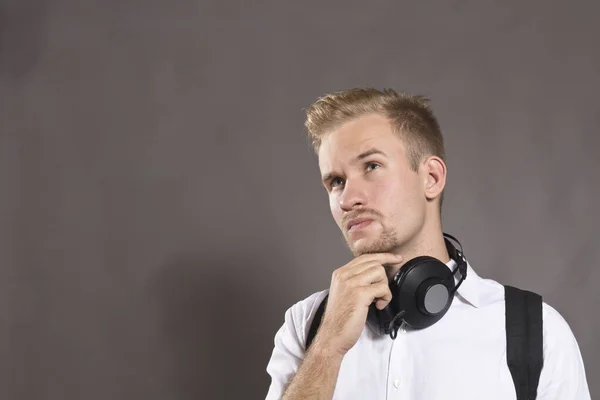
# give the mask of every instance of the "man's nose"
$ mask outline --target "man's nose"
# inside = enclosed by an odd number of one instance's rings
[[[358,182],[350,182],[348,179],[345,183],[343,191],[340,197],[339,202],[340,208],[344,211],[349,211],[357,207],[366,206],[366,197],[364,187]]]

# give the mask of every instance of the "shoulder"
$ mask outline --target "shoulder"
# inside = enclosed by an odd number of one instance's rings
[[[286,310],[285,317],[285,324],[291,329],[295,329],[295,334],[300,343],[304,346],[309,328],[312,321],[319,306],[329,292],[329,289],[325,289],[311,294],[305,298],[298,301]]]
[[[542,295],[542,311],[543,333],[545,346],[545,350],[550,350],[564,342],[576,345],[574,335],[569,324],[560,312],[547,302]],[[491,279],[479,278],[479,291],[482,306],[500,306],[504,310],[506,298],[506,286],[503,284]],[[530,289],[516,286],[516,288],[521,290],[530,291]],[[533,291],[533,293],[540,294]]]
[[[569,324],[561,313],[545,301],[542,303],[543,319],[543,327],[545,347],[545,351],[555,351],[559,349],[562,351],[579,351],[574,334]]]
[[[274,339],[276,345],[283,344],[291,348],[295,348],[297,352],[303,352],[305,345],[308,332],[312,321],[317,311],[319,306],[329,292],[329,288],[321,291],[315,292],[289,306],[284,313],[284,319],[276,333]]]
[[[266,398],[269,399],[280,399],[287,385],[299,368],[305,353],[305,346],[307,334],[311,322],[319,306],[329,291],[329,289],[313,293],[303,299],[298,301],[285,310],[284,319],[282,324],[275,334],[274,339],[274,345],[271,356],[267,365],[266,370],[271,378],[271,381]]]
[[[518,289],[531,292],[540,296],[542,300],[542,317],[544,341],[546,345],[554,345],[567,340],[574,341],[574,336],[569,324],[560,312],[558,311],[544,299],[543,295],[527,288],[517,287]],[[506,300],[506,286],[490,280],[487,285],[493,286],[496,299]]]
[[[589,390],[587,386],[585,367],[578,342],[570,325],[564,316],[542,296],[542,315],[543,361],[544,365],[540,379],[540,393],[561,393],[557,398],[568,398],[589,399]],[[505,312],[506,286],[496,281],[489,279],[482,279],[482,291],[485,295],[485,303]],[[579,395],[573,398],[573,393],[577,393]],[[528,290],[527,288],[517,287],[522,290]]]
[[[544,301],[543,306],[543,344],[544,364],[540,378],[539,393],[542,397],[546,395],[555,398],[581,399],[590,400],[590,395],[583,358],[576,338],[568,322],[555,308]]]

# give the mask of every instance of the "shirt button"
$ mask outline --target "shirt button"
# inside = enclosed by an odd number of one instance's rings
[[[395,388],[398,388],[400,385],[400,381],[401,380],[397,379],[393,381],[395,382],[393,383]]]

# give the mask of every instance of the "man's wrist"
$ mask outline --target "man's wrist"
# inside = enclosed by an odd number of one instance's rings
[[[308,354],[314,357],[330,363],[341,363],[346,353],[338,349],[334,346],[327,342],[316,339],[312,344],[309,350]]]

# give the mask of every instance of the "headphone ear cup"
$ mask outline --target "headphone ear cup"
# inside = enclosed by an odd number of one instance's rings
[[[442,318],[450,307],[454,296],[451,290],[454,283],[453,274],[449,267],[437,259],[429,256],[420,256],[406,262],[390,282],[390,289],[392,293],[392,300],[386,309],[381,311],[373,307],[375,315],[371,317],[372,322],[377,322],[379,326],[377,330],[381,332],[390,333],[389,324],[397,313],[404,312],[400,319],[410,326],[415,329],[422,329],[434,324]]]
[[[450,289],[446,286],[442,280],[438,278],[430,278],[425,281],[418,287],[416,297],[417,295],[417,306],[420,312],[425,315],[434,316],[442,312],[448,303],[451,295]]]

